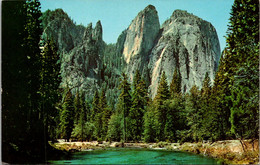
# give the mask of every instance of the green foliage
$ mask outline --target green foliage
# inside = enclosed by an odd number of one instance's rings
[[[231,56],[225,50],[220,60],[220,65],[215,77],[213,89],[212,94],[213,92],[211,104],[213,106],[212,109],[213,113],[215,117],[215,123],[219,123],[218,124],[213,126],[218,129],[215,131],[220,133],[219,137],[226,139],[229,135],[230,137],[230,124],[229,120],[230,114],[230,107],[232,107],[232,103],[229,97],[227,97],[231,95],[231,89],[233,82],[232,72],[233,72],[231,61]]]
[[[79,120],[81,113],[82,107],[80,106],[82,106],[80,102],[80,96],[78,91],[77,90],[76,95],[74,99],[74,115],[75,113],[74,123],[78,123],[79,121]]]
[[[170,95],[167,82],[167,79],[164,71],[163,71],[159,84],[157,91],[157,95],[155,97],[155,103],[158,105],[162,105],[162,104],[165,100],[169,98]]]
[[[89,122],[90,112],[90,108],[87,101],[86,102],[85,97],[83,93],[82,92],[80,96],[77,92],[76,94],[76,98],[74,100],[74,106],[76,114],[77,114],[78,112],[78,119],[79,120],[74,120],[75,126],[72,133],[72,138],[77,139],[81,139],[79,140],[83,141],[90,138],[90,134],[92,134],[92,131],[89,130],[94,130],[94,128],[92,128]],[[75,118],[77,119],[77,117]]]
[[[258,18],[259,2],[255,0],[241,1],[243,0],[235,0],[232,8],[229,28],[227,34],[227,54],[229,58],[227,63],[231,64],[230,65],[230,78],[232,81],[228,87],[231,89],[227,96],[231,104],[229,107],[231,111],[229,120],[231,124],[231,131],[236,137],[241,138],[253,138],[257,137],[256,133],[258,129],[258,117],[259,112],[257,100],[258,100],[258,94],[259,88],[258,83],[258,77],[259,73],[258,68],[259,42],[259,20]]]
[[[202,140],[202,134],[201,130],[202,126],[202,122],[201,122],[203,118],[201,110],[201,101],[200,103],[201,97],[200,92],[196,86],[193,86],[190,91],[190,94],[186,100],[186,103],[185,110],[187,114],[187,125],[190,126],[190,129],[192,133],[192,136],[193,140],[197,141]]]
[[[40,97],[39,92],[35,92],[39,90],[41,82],[40,80],[41,62],[41,52],[39,48],[39,43],[42,32],[40,17],[41,17],[40,2],[37,0],[38,1],[32,0],[28,0],[25,5],[26,11],[26,22],[24,28],[24,32],[26,36],[24,38],[24,43],[21,45],[25,48],[25,52],[24,52],[27,57],[27,68],[23,68],[28,70],[27,79],[29,95],[29,105],[28,105],[31,112],[30,114],[34,114],[39,113],[39,109]],[[35,125],[32,123],[37,122],[37,118],[34,116],[30,116],[31,119],[29,119],[31,125]]]
[[[181,97],[176,97],[172,99],[165,101],[165,105],[167,108],[167,113],[166,111],[167,116],[166,117],[166,121],[164,129],[165,140],[168,141],[172,142],[177,141],[177,130],[183,130],[185,127],[186,122],[183,115],[184,109],[184,105],[182,104],[183,100]]]
[[[121,141],[119,140],[123,139],[123,133],[122,129],[123,127],[121,123],[122,123],[123,118],[122,114],[117,113],[113,113],[111,117],[108,124],[107,139],[108,137],[109,141]]]
[[[211,112],[210,101],[212,101],[211,98],[211,90],[210,79],[208,75],[208,72],[206,72],[201,91],[201,107],[200,111],[202,115],[202,122],[201,120],[202,125],[201,130],[203,139],[205,139],[205,140],[213,136],[209,135],[211,134],[211,126],[212,122],[211,115],[214,115]]]
[[[145,142],[155,142],[156,134],[155,120],[154,115],[154,109],[155,109],[153,105],[154,104],[150,104],[147,108],[146,112],[144,116],[144,129],[143,138]]]
[[[142,75],[136,71],[132,86],[132,90],[126,74],[122,74],[122,80],[120,76],[126,65],[122,56],[120,45],[109,44],[105,46],[104,54],[100,72],[101,80],[101,92],[96,91],[90,108],[84,96],[84,91],[77,91],[74,101],[70,89],[64,89],[63,98],[58,94],[62,92],[59,88],[60,80],[59,74],[60,68],[58,52],[53,40],[45,40],[43,52],[39,48],[40,35],[42,34],[40,5],[39,1],[30,0],[25,2],[21,1],[15,3],[3,2],[2,20],[3,24],[3,83],[2,87],[3,105],[2,117],[3,141],[3,160],[9,162],[14,162],[10,155],[18,153],[36,158],[45,156],[43,150],[45,141],[58,139],[58,129],[60,132],[60,136],[69,141],[71,137],[78,140],[93,140],[136,141],[156,142],[163,141],[175,142],[230,139],[231,138],[258,138],[259,109],[258,105],[259,97],[259,70],[258,66],[259,44],[259,23],[258,14],[259,6],[257,0],[235,0],[232,8],[229,28],[227,34],[227,47],[223,52],[215,78],[213,87],[211,87],[209,75],[206,73],[201,91],[195,86],[191,88],[190,93],[185,96],[181,93],[181,75],[179,69],[175,69],[169,91],[166,75],[163,71],[154,100],[149,102],[147,84],[149,77],[149,68],[142,68]],[[69,18],[62,10],[58,9],[53,12],[47,10],[42,17],[42,24],[45,28],[48,22],[58,17]],[[73,25],[72,19],[67,20]],[[26,147],[25,144],[35,147]],[[59,115],[57,109],[61,109]],[[119,39],[123,39],[125,34]],[[47,133],[49,137],[45,138]]]
[[[122,64],[124,60],[123,61],[122,55],[116,52],[116,45],[114,44],[106,44],[105,47],[104,54],[101,66],[101,75],[102,83],[101,88],[105,88],[106,90],[107,101],[110,106],[114,109],[115,109],[115,106],[120,93],[119,87],[120,83],[120,75],[123,70],[124,66]]]
[[[1,111],[2,115],[2,157],[3,161],[8,162],[12,162],[10,155],[15,154],[11,152],[22,152],[23,148],[22,143],[24,143],[26,139],[22,137],[26,137],[27,132],[23,130],[26,130],[28,126],[27,123],[27,115],[28,111],[26,107],[27,107],[28,101],[27,81],[25,78],[27,75],[27,70],[22,68],[26,68],[27,62],[26,64],[27,59],[24,48],[22,46],[25,35],[23,32],[23,27],[24,29],[26,19],[25,8],[23,7],[25,3],[24,1],[20,1],[16,3],[10,1],[2,2],[2,14],[1,12],[2,20],[2,75],[2,107]]]
[[[91,139],[92,135],[92,134],[94,130],[94,125],[91,123],[89,122],[85,122],[87,123],[83,123],[83,125],[79,124],[76,124],[76,125],[72,132],[72,138],[75,139],[79,140],[84,141],[87,139],[88,140],[93,140]]]
[[[236,58],[236,63],[235,68],[237,64],[239,68],[240,63],[244,61],[246,59],[251,57],[251,60],[258,58],[254,54],[250,53],[249,53],[253,48],[253,50],[257,49],[258,51],[259,43],[259,2],[256,0],[246,0],[248,1],[240,0],[235,0],[230,14],[231,14],[228,31],[227,34],[227,46],[229,53],[231,53],[235,61]],[[232,60],[231,63],[233,62]]]
[[[59,86],[61,81],[60,76],[60,64],[58,63],[59,59],[59,55],[58,55],[56,46],[53,42],[48,40],[44,46],[41,58],[41,62],[42,66],[40,74],[41,83],[40,86],[40,92],[42,100],[42,105],[44,121],[46,129],[51,140],[54,141],[57,137],[57,131],[56,127],[58,126],[58,109],[54,106],[57,106],[58,103],[60,98],[60,92]]]
[[[164,71],[161,77],[157,91],[157,95],[156,95],[154,100],[155,108],[154,116],[155,118],[156,132],[156,136],[160,142],[161,141],[164,140],[164,127],[166,123],[167,117],[167,107],[165,106],[165,102],[170,96],[169,90],[168,88],[167,79],[165,73]]]
[[[3,161],[10,163],[28,163],[28,161],[43,161],[45,156],[44,150],[44,146],[47,142],[44,135],[43,119],[44,113],[41,107],[41,101],[40,88],[41,80],[40,76],[41,68],[41,56],[39,46],[40,36],[42,32],[39,18],[41,14],[39,0],[33,1],[15,1],[17,2],[6,1],[2,3],[2,39],[3,43],[2,56],[2,108],[2,119],[3,123],[2,127],[3,135]],[[24,159],[25,156],[28,159]],[[20,160],[18,157],[19,154]]]
[[[231,126],[231,132],[237,136],[235,137],[242,138],[257,138],[258,136],[259,120],[258,115],[259,117],[259,109],[258,105],[259,97],[259,90],[258,73],[259,73],[257,65],[253,65],[249,60],[245,65],[240,67],[236,74],[233,88],[232,89],[232,93],[231,98],[233,105],[231,109],[231,114],[230,118]]]
[[[206,99],[204,100],[208,100],[207,97],[208,99],[211,94],[210,92],[211,92],[210,78],[209,77],[208,72],[206,72],[205,77],[203,83],[203,85],[201,91],[201,96],[204,98]]]
[[[72,95],[70,89],[66,94],[65,102],[63,103],[62,110],[60,116],[60,120],[61,136],[67,140],[68,142],[70,139],[74,124],[74,119],[73,121],[74,115],[74,111],[73,100]]]
[[[179,95],[181,92],[181,75],[179,70],[175,69],[173,76],[172,83],[171,81],[170,87],[170,91],[171,97],[175,97]]]
[[[120,84],[119,88],[121,91],[118,101],[117,110],[119,114],[122,114],[123,118],[122,122],[123,124],[122,131],[123,129],[123,140],[124,142],[128,141],[130,133],[129,135],[129,128],[130,127],[129,118],[128,120],[130,109],[132,104],[131,100],[132,100],[130,93],[131,91],[130,84],[129,84],[127,79],[127,75],[123,73],[122,76],[121,84]]]
[[[99,136],[96,136],[101,138],[104,139],[105,139],[107,133],[108,127],[108,120],[110,119],[111,113],[111,112],[107,104],[105,93],[105,91],[106,90],[102,89],[99,100],[99,105],[100,113],[98,114],[98,118],[96,118],[97,123],[98,123],[96,127],[97,128],[101,129],[99,130],[101,131]]]
[[[99,106],[98,108],[99,104],[99,96],[98,91],[95,91],[95,92],[92,103],[91,114],[91,121],[95,120],[96,117],[95,116],[98,112],[99,114]]]
[[[134,77],[133,84],[132,101],[132,105],[129,113],[130,127],[130,134],[131,140],[138,141],[140,141],[142,136],[143,130],[143,119],[145,108],[147,105],[148,97],[148,93],[144,80],[142,79],[140,74],[138,70],[137,70],[135,75]]]

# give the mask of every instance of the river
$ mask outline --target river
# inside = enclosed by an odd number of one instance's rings
[[[74,153],[67,157],[60,158],[59,160],[49,160],[49,163],[54,164],[218,164],[216,160],[203,156],[190,153],[173,151],[160,150],[138,149],[121,148],[117,149],[98,150],[79,152]]]

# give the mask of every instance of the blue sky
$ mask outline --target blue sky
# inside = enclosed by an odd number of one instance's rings
[[[95,25],[98,20],[100,20],[103,28],[103,40],[107,43],[115,43],[118,37],[123,30],[127,28],[136,15],[148,5],[151,4],[155,6],[158,12],[160,23],[161,24],[168,18],[169,18],[174,10],[179,9],[186,10],[190,13],[192,13],[207,21],[211,22],[217,31],[220,42],[221,50],[225,47],[226,42],[224,36],[226,35],[227,27],[229,21],[230,13],[233,2],[233,0],[165,0],[40,0],[42,7],[43,12],[49,9],[53,10],[58,8],[62,8],[77,24],[82,24],[86,26],[91,22]]]

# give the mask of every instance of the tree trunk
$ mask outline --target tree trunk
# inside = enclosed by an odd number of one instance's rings
[[[245,152],[245,148],[243,142],[242,138],[241,140],[240,138],[239,140],[243,149],[243,152]]]

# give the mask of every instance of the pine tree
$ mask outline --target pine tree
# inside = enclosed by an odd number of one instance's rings
[[[44,122],[43,118],[44,114],[41,110],[41,104],[40,87],[41,81],[40,77],[41,67],[41,58],[39,46],[40,36],[42,34],[42,30],[40,26],[40,17],[41,13],[40,8],[40,2],[36,0],[34,1],[21,1],[13,2],[7,1],[3,2],[2,11],[2,18],[3,24],[2,28],[3,40],[3,84],[2,88],[3,104],[3,139],[5,139],[3,143],[4,152],[3,159],[4,161],[16,163],[27,163],[29,159],[42,160],[45,158],[44,145],[47,144],[47,139],[44,139]],[[14,144],[17,148],[17,153],[26,155],[28,159],[24,160],[18,160],[14,158],[15,154],[9,151],[13,151],[11,144]]]
[[[190,90],[190,94],[187,99],[186,101],[185,110],[187,114],[187,125],[189,126],[192,133],[192,136],[193,140],[197,141],[201,141],[203,137],[202,138],[202,134],[203,132],[201,130],[202,126],[203,114],[201,111],[201,97],[200,92],[197,86],[193,86]]]
[[[40,75],[41,77],[40,92],[42,100],[41,104],[42,108],[42,112],[46,129],[52,140],[55,140],[57,136],[56,129],[58,122],[58,109],[54,107],[59,101],[60,97],[59,93],[60,91],[59,86],[61,81],[60,76],[60,63],[58,63],[59,59],[59,56],[57,52],[57,48],[53,41],[48,40],[45,45],[43,49],[41,60],[41,62],[42,66]]]
[[[78,91],[77,90],[76,95],[74,101],[74,112],[75,116],[74,121],[75,124],[78,124],[80,118],[82,107],[80,106],[82,106],[80,102],[80,95]]]
[[[102,117],[102,122],[103,120],[102,129],[102,133],[103,137],[102,138],[106,140],[105,138],[107,138],[107,137],[109,122],[110,119],[112,114],[111,110],[108,106],[106,109],[105,107]]]
[[[229,137],[230,137],[230,128],[231,128],[229,120],[230,114],[230,107],[232,107],[232,103],[230,97],[231,93],[231,89],[233,82],[233,77],[232,79],[233,72],[231,56],[227,51],[228,50],[224,50],[221,58],[220,61],[219,67],[214,80],[214,83],[212,91],[212,99],[211,103],[212,107],[211,110],[214,115],[214,120],[212,120],[215,124],[216,125],[211,127],[215,127],[215,133],[217,133],[216,137],[219,139],[225,139]]]
[[[211,131],[212,123],[211,123],[213,119],[212,120],[212,115],[216,115],[212,114],[211,105],[210,105],[212,100],[211,97],[211,90],[210,79],[208,73],[209,72],[206,72],[201,91],[201,107],[200,111],[201,111],[203,117],[202,118],[202,122],[201,120],[202,125],[201,130],[201,134],[205,140],[205,138],[210,138],[212,139]]]
[[[2,1],[2,14],[1,12],[2,20],[2,66],[1,70],[2,76],[2,91],[1,95],[2,99],[2,107],[1,111],[2,115],[2,161],[9,163],[21,163],[19,162],[15,162],[15,158],[10,157],[15,154],[11,152],[13,147],[9,144],[13,144],[17,146],[17,152],[28,151],[23,145],[28,142],[25,139],[27,132],[25,131],[28,127],[27,122],[28,108],[27,110],[28,100],[28,90],[27,81],[25,78],[27,75],[27,70],[25,69],[27,66],[27,57],[24,49],[25,49],[22,45],[24,40],[23,39],[25,35],[23,31],[26,19],[26,8],[24,8],[25,2],[23,1],[11,2],[13,1]]]
[[[180,130],[178,131],[185,129],[185,124],[184,117],[187,117],[183,115],[185,107],[184,107],[183,101],[184,103],[184,99],[181,97],[179,96],[165,101],[164,103],[167,111],[166,112],[166,120],[164,129],[165,139],[166,141],[175,142],[177,141],[177,131]]]
[[[142,79],[140,74],[138,70],[137,70],[135,75],[134,78],[133,83],[132,102],[132,106],[129,113],[129,117],[131,125],[130,128],[130,136],[132,139],[130,140],[139,141],[141,140],[141,138],[143,130],[143,117],[145,108],[147,105],[148,97],[148,93],[144,80]]]
[[[84,137],[84,128],[85,124],[87,121],[87,108],[90,108],[86,106],[85,96],[84,93],[82,93],[80,99],[80,111],[79,124],[81,127],[81,139],[82,143],[83,141],[86,137],[85,135]]]
[[[100,119],[100,116],[99,115],[97,117],[97,114],[99,114],[99,110],[100,112],[99,107],[99,95],[97,90],[96,90],[93,98],[91,112],[90,123],[93,124],[94,128],[94,130],[93,135],[89,138],[93,139],[91,138],[97,138],[98,135],[99,137],[100,132],[100,128],[98,131],[97,124],[101,122],[96,121],[96,119]]]
[[[123,114],[116,112],[113,115],[112,113],[110,120],[109,119],[108,126],[107,137],[109,140],[110,141],[119,141],[123,139],[124,139],[123,133],[125,133],[121,130],[123,129],[122,122],[123,118]]]
[[[155,107],[153,103],[151,103],[147,108],[147,109],[144,115],[144,127],[143,138],[145,142],[155,142],[156,140],[156,129],[154,113],[155,111]]]
[[[24,34],[25,32],[26,36],[24,39],[24,44],[22,45],[25,49],[25,53],[27,57],[27,69],[26,67],[28,73],[26,77],[25,78],[27,79],[29,95],[28,94],[29,100],[29,105],[28,107],[31,112],[29,112],[28,119],[31,123],[29,124],[37,127],[31,127],[36,133],[39,129],[36,123],[40,122],[39,118],[36,117],[39,116],[43,116],[43,114],[39,115],[40,113],[40,101],[41,99],[38,90],[39,92],[41,81],[40,77],[41,65],[41,52],[39,43],[40,41],[40,37],[42,33],[41,21],[40,20],[41,15],[40,4],[39,0],[27,0],[25,5],[26,9],[26,23],[24,29]]]
[[[119,101],[117,107],[119,115],[120,114],[122,114],[122,122],[123,128],[122,126],[123,134],[123,140],[124,142],[128,141],[129,136],[129,125],[130,127],[129,118],[129,113],[131,106],[131,98],[132,100],[130,93],[131,90],[130,85],[127,80],[127,75],[123,73],[122,76],[121,83],[119,87],[119,88],[121,91],[120,95],[119,96]]]
[[[154,100],[155,108],[155,121],[157,133],[156,132],[157,139],[161,141],[164,140],[164,131],[166,122],[167,114],[167,110],[165,104],[164,106],[164,102],[168,99],[169,99],[170,95],[168,87],[167,80],[165,73],[166,72],[163,72],[159,84],[157,91],[157,95],[156,95]]]
[[[228,51],[231,55],[234,60],[230,62],[234,62],[233,67],[238,67],[235,65],[239,65],[247,60],[245,59],[258,60],[258,56],[256,56],[256,54],[250,52],[253,50],[259,50],[259,12],[259,2],[256,0],[250,0],[246,1],[242,0],[235,0],[231,11],[230,21],[228,27],[227,36],[226,38]]]
[[[101,138],[102,132],[102,110],[100,106],[100,98],[103,97],[99,95],[98,92],[99,91],[96,91],[93,99],[92,106],[92,120],[95,127],[94,134],[95,138],[97,139]]]
[[[66,93],[66,97],[62,107],[62,109],[60,117],[60,121],[61,133],[64,138],[68,141],[70,140],[71,135],[74,125],[73,119],[74,117],[74,111],[73,100],[72,95],[70,89],[69,92]]]
[[[95,120],[95,116],[98,112],[99,114],[99,109],[98,105],[99,103],[99,96],[98,91],[95,91],[95,92],[92,103],[91,114],[90,120],[93,122]]]
[[[210,94],[211,90],[210,79],[208,73],[209,72],[206,72],[205,77],[203,81],[203,85],[201,91],[201,96],[205,98],[205,99],[209,97],[211,93]]]
[[[105,139],[105,138],[107,134],[108,126],[108,122],[110,118],[111,114],[111,111],[108,106],[107,103],[105,92],[105,91],[104,87],[101,92],[99,101],[100,115],[99,114],[100,118],[99,120],[101,121],[100,125],[101,123],[101,138],[104,139]]]
[[[88,136],[88,129],[86,124],[87,122],[87,117],[89,114],[89,106],[86,104],[89,104],[85,101],[85,97],[84,93],[81,93],[79,96],[79,105],[77,106],[75,106],[75,102],[78,102],[76,101],[77,95],[76,93],[76,98],[74,100],[74,107],[78,107],[78,120],[76,123],[74,120],[75,126],[72,132],[72,137],[76,139],[81,139],[81,141],[84,141]]]
[[[258,118],[259,110],[258,105],[259,83],[258,79],[259,73],[258,63],[259,53],[259,9],[259,5],[257,0],[251,0],[245,1],[239,0],[235,0],[232,8],[229,28],[227,34],[227,47],[228,53],[232,58],[229,62],[233,64],[233,83],[231,87],[231,94],[229,95],[232,103],[231,110],[230,120],[231,124],[231,133],[238,138],[254,138],[258,137],[257,131],[259,127],[258,123],[259,119]]]
[[[180,95],[181,91],[181,75],[179,71],[180,70],[175,69],[173,76],[172,83],[171,81],[170,88],[170,93],[172,98],[177,96]]]

